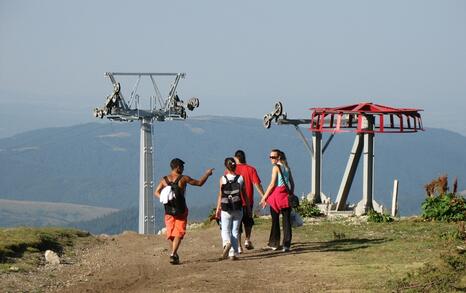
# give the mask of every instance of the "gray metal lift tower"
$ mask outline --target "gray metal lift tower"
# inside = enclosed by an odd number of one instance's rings
[[[293,125],[309,152],[311,164],[311,191],[307,196],[308,200],[317,204],[323,203],[328,198],[322,191],[322,158],[326,149],[333,138],[333,133],[328,139],[324,146],[322,148],[322,134],[317,132],[312,132],[312,140],[310,144],[299,127],[299,125],[312,123],[310,119],[291,119],[287,118],[287,114],[283,112],[283,107],[281,102],[276,102],[273,111],[264,115],[263,120],[263,125],[266,129],[270,128],[272,121],[274,121],[279,125]]]
[[[106,117],[111,120],[120,121],[133,121],[138,120],[141,122],[140,131],[140,167],[139,200],[139,219],[138,232],[141,234],[155,234],[155,211],[153,203],[153,189],[154,185],[153,178],[153,160],[152,127],[154,121],[176,120],[183,119],[187,117],[185,108],[192,110],[200,105],[198,98],[191,98],[186,104],[181,100],[177,94],[176,90],[180,79],[185,77],[185,73],[122,73],[108,72],[104,74],[110,79],[113,86],[113,93],[107,97],[106,101],[103,107],[94,109],[94,116],[101,118]],[[138,87],[142,77],[149,77],[156,95],[149,97],[149,109],[141,109],[139,96],[137,93]],[[121,92],[120,83],[116,81],[115,76],[132,76],[137,77],[136,82],[127,103]],[[174,80],[171,84],[167,98],[163,98],[157,85],[155,77],[168,77],[173,76]]]

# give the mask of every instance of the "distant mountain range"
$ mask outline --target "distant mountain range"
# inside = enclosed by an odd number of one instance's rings
[[[104,217],[109,214],[112,214],[118,211],[116,209],[82,205],[65,203],[40,202],[26,201],[20,201],[0,199],[0,226],[6,227],[22,225],[31,226],[64,226],[73,224],[76,222],[86,221],[100,217]]]
[[[6,199],[72,203],[120,209],[127,209],[138,205],[139,148],[139,122],[123,123],[103,121],[69,127],[49,128],[27,132],[0,140],[0,198]],[[269,183],[270,177],[269,151],[273,148],[280,148],[286,152],[295,177],[297,194],[307,194],[310,190],[310,161],[308,153],[293,127],[273,125],[268,131],[262,127],[262,121],[257,119],[207,116],[192,118],[185,121],[170,121],[154,124],[155,180],[157,184],[160,177],[169,172],[169,161],[176,156],[186,161],[185,173],[193,177],[200,177],[209,166],[217,169],[203,188],[188,187],[188,205],[207,208],[214,205],[218,187],[218,180],[224,170],[223,163],[225,157],[232,156],[236,149],[246,150],[248,162],[256,166],[265,187]],[[427,129],[427,131],[413,134],[393,134],[375,135],[375,199],[386,207],[390,207],[393,179],[400,179],[399,199],[401,215],[418,214],[420,205],[425,198],[423,185],[442,174],[449,174],[451,182],[457,175],[460,190],[466,189],[466,137],[450,131],[439,129]],[[323,192],[335,200],[355,134],[337,134],[324,154],[323,169]],[[355,202],[360,200],[362,192],[361,164],[348,201]],[[311,133],[303,129],[309,138]],[[324,141],[329,137],[325,134]]]
[[[138,207],[133,206],[129,208],[103,215],[93,219],[83,221],[79,221],[63,224],[66,226],[88,231],[94,234],[118,234],[126,230],[138,231]],[[195,207],[189,207],[189,222],[193,221],[197,222],[206,220],[211,208],[207,206]],[[164,214],[163,207],[159,205],[156,205],[155,210],[155,233],[156,233],[165,226],[164,219]]]

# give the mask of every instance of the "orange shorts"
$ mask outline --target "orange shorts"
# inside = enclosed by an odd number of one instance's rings
[[[182,240],[186,232],[187,220],[188,212],[186,209],[186,214],[181,217],[179,217],[175,218],[174,216],[165,214],[166,234],[167,239],[173,240],[176,237],[180,237]]]

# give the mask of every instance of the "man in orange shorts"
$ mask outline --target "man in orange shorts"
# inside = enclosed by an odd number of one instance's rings
[[[187,219],[188,215],[188,209],[186,205],[185,192],[187,184],[195,186],[202,186],[212,174],[214,169],[208,169],[202,177],[198,180],[192,178],[183,174],[184,168],[184,163],[181,159],[175,158],[170,163],[171,170],[170,174],[161,179],[154,193],[162,202],[164,199],[165,213],[166,236],[170,243],[171,252],[170,257],[170,264],[179,264],[179,257],[177,251],[186,232]],[[169,200],[164,198],[163,192],[167,186],[169,187],[175,196]]]

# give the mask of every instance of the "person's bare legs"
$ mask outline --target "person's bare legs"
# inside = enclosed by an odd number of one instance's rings
[[[172,255],[177,255],[177,252],[182,240],[180,237],[174,237],[173,241],[172,242]]]
[[[170,239],[170,248],[172,251],[171,255],[170,256],[170,263],[174,264],[178,264],[179,262],[179,258],[177,252],[181,242],[181,238],[179,237],[173,237],[173,239]]]
[[[246,237],[245,241],[250,241],[250,238],[252,230],[252,226],[246,226],[244,227],[245,229],[245,237]]]
[[[245,237],[246,235],[245,243],[245,247],[249,250],[254,249],[254,247],[250,239],[251,237],[252,230],[252,226],[245,226]]]

